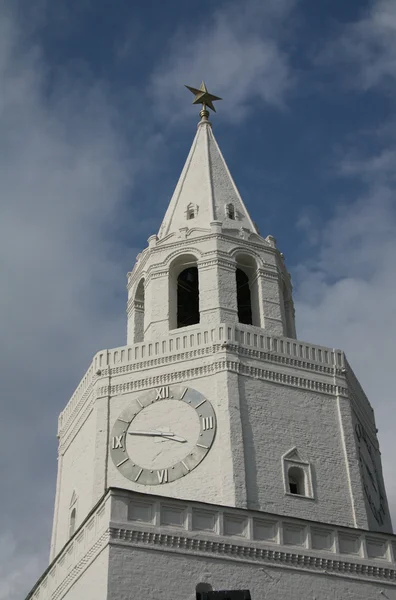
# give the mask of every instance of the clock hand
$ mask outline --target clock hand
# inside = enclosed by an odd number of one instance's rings
[[[171,434],[171,435],[170,439],[183,443],[188,441],[184,438],[179,436],[174,435],[176,434]],[[164,437],[168,437],[168,434],[164,433],[166,434],[163,434]]]
[[[177,436],[173,433],[164,432],[156,431],[128,431],[128,434],[133,435],[152,436],[159,437],[163,437],[182,443],[188,441],[184,438]]]

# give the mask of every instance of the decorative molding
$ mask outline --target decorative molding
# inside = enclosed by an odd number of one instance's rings
[[[209,240],[214,239],[225,242],[235,244],[236,242],[243,251],[255,249],[256,251],[260,252],[264,251],[273,254],[277,254],[278,250],[270,245],[263,237],[260,241],[244,240],[238,237],[225,233],[224,230],[220,233],[214,233],[210,231],[198,237],[194,238],[193,242],[196,245]],[[181,249],[186,247],[186,241],[178,239],[168,244],[164,244],[165,238],[163,238],[157,245],[157,246],[151,249],[153,254],[160,252],[162,253],[165,248],[171,250]],[[188,244],[191,245],[192,240],[188,240]],[[234,231],[238,234],[238,230]],[[173,233],[170,237],[174,237]]]
[[[81,557],[68,570],[67,557],[71,556],[72,562],[75,555],[76,539],[82,534],[86,528],[87,522],[84,527],[78,529],[73,537],[73,540],[65,545],[62,550],[48,568],[44,575],[32,589],[25,600],[35,599],[44,600],[57,600],[63,597],[66,590],[70,588],[79,577],[104,549],[108,545],[110,537],[110,530],[107,528],[96,538]],[[104,504],[102,504],[96,512],[97,516]]]
[[[72,410],[67,407],[68,412],[66,420],[62,419],[62,425],[59,429],[59,434],[62,438],[60,450],[68,446],[68,440],[76,434],[75,420],[84,408],[85,417],[89,414],[97,396],[108,395],[108,386],[100,388],[87,404],[95,383],[101,378],[119,376],[192,360],[224,352],[228,354],[234,354],[236,358],[243,357],[254,359],[274,365],[279,365],[325,375],[332,376],[332,382],[327,384],[313,379],[279,373],[268,369],[258,369],[254,366],[242,365],[234,361],[232,370],[248,376],[304,389],[309,389],[332,395],[337,394],[349,399],[350,393],[346,387],[334,385],[334,374],[343,377],[341,368],[285,355],[272,350],[266,351],[231,341],[205,344],[191,350],[176,351],[160,356],[145,360],[135,361],[131,359],[128,363],[118,366],[106,366],[101,369],[100,376],[93,376],[92,381]],[[147,376],[135,382],[135,389],[143,389],[156,385],[161,385],[169,383],[169,376],[174,381],[181,381],[186,377],[199,377],[206,374],[218,372],[228,368],[224,360],[220,363],[215,361],[216,370],[213,370],[213,365],[206,365],[192,369],[184,369],[177,373],[160,375],[155,378],[156,383],[152,383],[154,378]],[[72,431],[68,430],[73,423]],[[81,425],[81,418],[77,420]]]
[[[237,560],[243,562],[258,562],[285,567],[290,567],[301,570],[320,571],[326,574],[331,573],[346,576],[362,576],[368,579],[377,581],[380,579],[390,583],[396,582],[396,569],[376,566],[353,561],[346,561],[339,558],[335,559],[313,555],[292,550],[288,551],[261,547],[254,545],[231,543],[225,540],[201,539],[195,535],[190,537],[186,534],[180,535],[144,530],[113,527],[109,528],[110,536],[109,544],[124,544],[156,548],[161,551],[167,548],[182,553],[193,552],[195,556],[199,554],[204,555],[210,555],[214,558]]]
[[[231,261],[220,258],[216,258],[203,260],[198,261],[198,267],[200,271],[204,271],[204,270],[214,266],[222,267],[222,268],[235,273],[237,267],[236,263]]]
[[[270,269],[259,268],[257,271],[257,277],[259,278],[280,281],[281,277],[281,273],[278,270],[274,271],[268,270]]]
[[[236,353],[254,358],[274,364],[280,364],[292,367],[296,367],[305,370],[313,371],[330,375],[334,375],[334,367],[315,363],[308,360],[294,358],[271,351],[267,352],[244,347],[237,345],[237,343],[227,342],[227,348]],[[337,369],[337,374],[341,375],[341,369]]]
[[[83,407],[93,390],[95,383],[99,376],[92,375],[92,379],[89,384],[80,397],[77,402],[77,394],[75,399],[75,396],[78,388],[65,408],[60,415],[58,421],[58,437],[61,435],[62,431],[66,430],[73,421],[76,415]],[[76,400],[74,405],[73,400]]]
[[[70,587],[85,570],[108,544],[110,539],[110,530],[108,529],[98,539],[67,575],[50,596],[51,600],[56,600],[64,595],[65,590]]]
[[[181,362],[187,360],[192,360],[198,357],[226,350],[241,356],[245,356],[274,364],[279,364],[291,367],[296,367],[303,370],[312,371],[332,376],[334,375],[334,367],[316,363],[307,360],[295,358],[276,353],[275,351],[262,351],[242,346],[237,342],[225,341],[204,346],[195,350],[188,350],[181,352],[177,352],[144,361],[136,362],[131,362],[118,367],[107,367],[102,370],[102,375],[118,375],[142,370],[176,362]],[[341,369],[336,368],[336,374],[340,376],[343,375]],[[230,313],[235,313],[230,309]]]
[[[202,251],[195,247],[191,246],[193,240],[188,240],[187,243],[188,245],[184,242],[176,244],[175,243],[175,250],[169,254],[166,258],[161,260],[159,264],[165,264],[167,267],[168,272],[172,262],[177,258],[185,254],[189,254],[195,257],[198,262],[202,255]],[[194,245],[196,241],[194,238]],[[180,250],[176,249],[176,248],[180,248]]]
[[[144,302],[132,298],[128,301],[127,306],[127,311],[128,315],[132,314],[134,310],[140,311],[144,311]]]
[[[93,409],[97,398],[97,393],[90,395],[90,401],[82,406],[81,410],[76,411],[74,418],[70,423],[68,422],[69,427],[65,427],[62,431],[60,438],[58,449],[58,453],[59,455],[63,454],[73,440]]]
[[[249,248],[246,247],[246,245],[241,245],[243,246],[238,245],[232,249],[229,253],[236,261],[235,257],[239,253],[241,253],[251,257],[255,260],[257,270],[264,267],[266,263],[258,252],[252,251],[249,243]],[[265,250],[269,249],[266,245]],[[239,245],[240,240],[238,240]]]
[[[305,378],[242,364],[240,362],[229,360],[222,358],[210,364],[181,370],[176,372],[155,375],[137,380],[109,386],[104,386],[98,389],[98,396],[117,395],[123,394],[151,387],[164,385],[193,379],[227,370],[254,378],[299,388],[311,390],[329,395],[336,395],[336,393],[347,396],[347,389],[336,386],[333,384]]]
[[[165,270],[159,271],[161,270],[155,271],[151,271],[149,270],[146,277],[147,284],[148,284],[150,280],[159,279],[157,278],[166,277],[169,275],[169,270]]]
[[[281,457],[284,460],[288,460],[294,462],[296,462],[296,464],[310,464],[306,461],[302,460],[296,446],[292,448]]]

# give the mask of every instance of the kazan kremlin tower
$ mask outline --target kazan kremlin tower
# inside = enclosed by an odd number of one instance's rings
[[[58,471],[49,567],[28,595],[28,600],[357,600],[396,600],[396,538],[392,533],[373,410],[343,352],[297,339],[291,279],[273,235],[261,236],[240,195],[213,134],[208,110],[218,98],[208,92],[204,82],[199,89],[189,88],[202,108],[195,138],[157,234],[152,235],[128,276],[127,345],[98,352],[59,418]]]

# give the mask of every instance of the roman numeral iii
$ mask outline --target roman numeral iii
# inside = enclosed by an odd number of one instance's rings
[[[212,416],[208,417],[203,417],[202,420],[202,429],[205,431],[211,429],[213,429],[214,425],[213,418]]]

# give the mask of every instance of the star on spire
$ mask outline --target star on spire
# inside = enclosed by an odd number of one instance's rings
[[[202,104],[204,110],[208,107],[215,112],[217,112],[213,104],[214,101],[220,100],[222,99],[218,97],[209,93],[207,89],[204,80],[202,82],[199,89],[191,87],[186,85],[185,87],[191,91],[195,96],[194,101],[193,99],[193,104]]]

